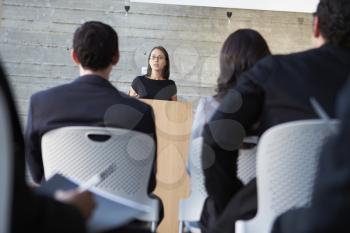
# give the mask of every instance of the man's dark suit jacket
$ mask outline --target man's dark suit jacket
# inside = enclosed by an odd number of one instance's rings
[[[129,129],[139,131],[151,135],[156,143],[155,126],[152,107],[136,99],[130,97],[120,92],[107,80],[95,75],[86,75],[78,78],[70,83],[36,93],[31,98],[27,124],[27,128],[25,133],[26,151],[26,156],[31,173],[35,182],[41,182],[44,176],[41,149],[41,139],[44,134],[50,130],[66,126],[105,126]],[[150,192],[154,190],[156,183],[155,172],[156,174],[156,164],[154,163],[153,170],[148,188]]]
[[[210,167],[204,170],[206,188],[208,192],[208,199],[202,213],[202,223],[207,226],[203,228],[204,231],[209,229],[210,232],[234,232],[234,221],[238,219],[246,219],[254,216],[257,204],[255,179],[247,186],[252,193],[240,196],[240,192],[246,192],[241,181],[237,177],[237,150],[246,134],[255,134],[260,135],[267,129],[275,125],[285,122],[304,119],[317,118],[310,104],[309,98],[314,97],[320,102],[330,116],[334,118],[336,95],[345,83],[350,70],[350,50],[337,47],[330,44],[326,44],[319,48],[288,55],[270,56],[257,63],[252,69],[241,76],[237,84],[224,98],[219,108],[204,129],[203,135],[205,143],[211,147],[215,153],[215,159],[212,152],[204,151],[202,159],[205,167]],[[240,201],[235,198],[242,198],[248,200]]]
[[[25,169],[24,146],[24,142],[20,125],[17,113],[9,87],[7,83],[5,75],[0,67],[0,91],[4,93],[9,111],[11,122],[12,136],[14,145],[13,164],[13,186],[11,191],[12,195],[11,206],[11,215],[10,232],[13,233],[34,232],[39,233],[63,233],[82,233],[86,232],[85,225],[85,221],[77,208],[69,205],[58,202],[50,198],[34,194],[28,187],[25,181]]]
[[[313,198],[311,207],[306,209],[292,210],[280,216],[276,222],[274,228],[273,233],[325,233],[333,232],[340,233],[348,233],[350,230],[350,223],[349,219],[350,213],[350,158],[349,154],[350,148],[350,80],[342,92],[338,100],[337,109],[337,116],[340,118],[341,124],[338,135],[333,138],[325,147],[321,155],[319,173],[317,177],[313,194]]]

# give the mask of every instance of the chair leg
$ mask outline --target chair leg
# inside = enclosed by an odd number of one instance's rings
[[[178,233],[183,233],[183,221],[179,221],[179,224]]]
[[[191,233],[191,230],[187,224],[184,224],[183,231],[183,233]]]
[[[156,229],[157,225],[155,221],[152,221],[151,224],[151,232],[154,233],[156,232]]]

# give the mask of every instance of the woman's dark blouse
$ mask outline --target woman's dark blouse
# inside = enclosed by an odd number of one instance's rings
[[[171,100],[172,96],[176,95],[177,91],[176,83],[172,80],[155,80],[148,78],[145,76],[137,76],[133,81],[131,85],[134,90],[139,96],[141,98],[150,99],[167,100]]]

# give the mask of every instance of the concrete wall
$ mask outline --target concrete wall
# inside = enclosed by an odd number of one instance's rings
[[[1,22],[2,16],[1,18],[2,14],[2,0],[0,0],[0,24]]]
[[[228,34],[237,29],[247,27],[257,29],[267,40],[274,53],[284,53],[301,50],[312,47],[311,38],[312,19],[310,14],[231,9],[151,4],[141,3],[132,3],[130,14],[126,18],[123,7],[123,1],[113,0],[3,0],[0,34],[0,53],[12,83],[22,120],[26,118],[29,96],[37,91],[68,82],[78,76],[78,69],[71,63],[69,50],[73,31],[83,22],[89,20],[100,20],[112,25],[118,33],[120,38],[121,59],[119,64],[115,67],[111,79],[114,85],[123,91],[127,90],[133,78],[141,72],[141,67],[147,65],[147,56],[151,47],[158,45],[166,47],[171,57],[171,78],[177,83],[179,99],[191,101],[195,104],[199,97],[213,94],[218,72],[218,57],[221,46]],[[228,10],[233,12],[232,20],[229,24],[226,16]]]

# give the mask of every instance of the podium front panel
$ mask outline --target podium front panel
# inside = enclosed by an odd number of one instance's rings
[[[162,200],[164,205],[164,218],[157,232],[162,233],[178,233],[178,210],[179,200],[187,197],[189,192],[188,187],[189,182],[186,170],[187,159],[189,146],[189,142],[191,134],[192,120],[192,105],[188,103],[176,101],[149,100],[143,99],[141,100],[152,106],[155,116],[157,139],[157,186],[155,192]]]

